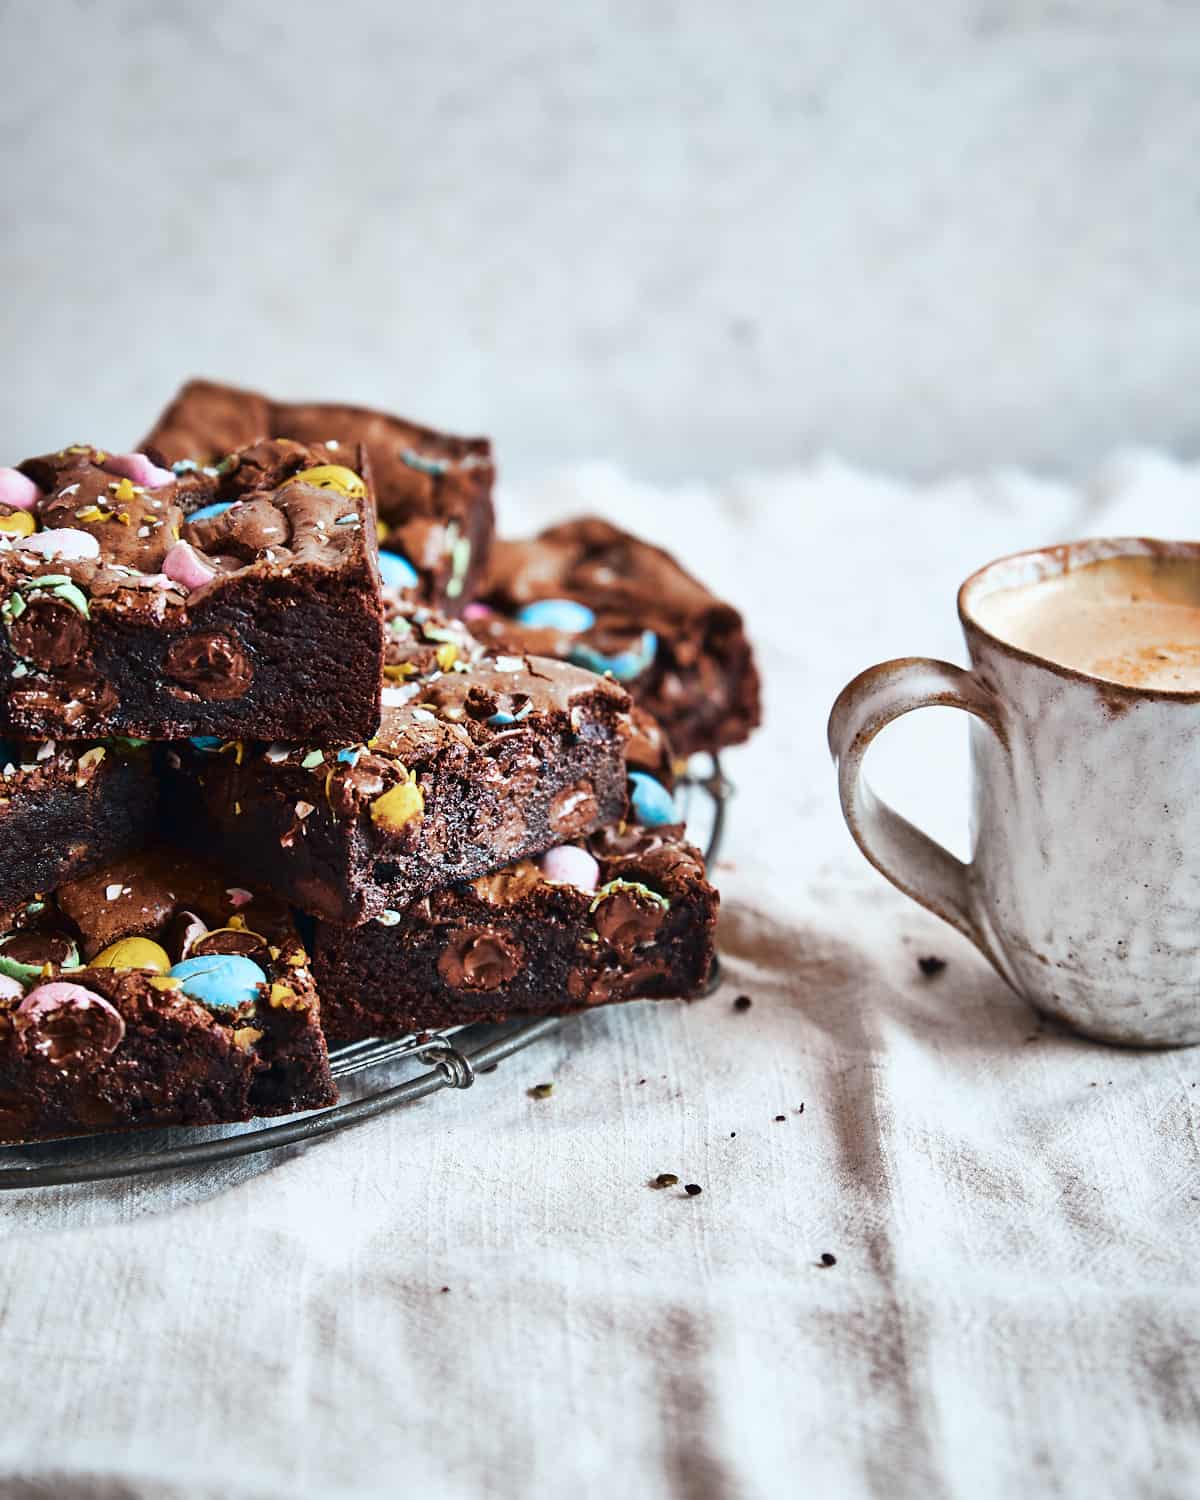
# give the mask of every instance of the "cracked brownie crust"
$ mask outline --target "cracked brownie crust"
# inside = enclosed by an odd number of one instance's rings
[[[380,543],[385,553],[402,561],[393,566],[412,569],[411,587],[416,600],[456,614],[473,593],[484,571],[494,531],[493,485],[496,471],[487,439],[456,437],[368,408],[332,403],[280,403],[256,393],[196,379],[183,386],[144,442],[171,462],[189,458],[203,462],[267,436],[346,448],[362,445],[368,450],[374,472]]]

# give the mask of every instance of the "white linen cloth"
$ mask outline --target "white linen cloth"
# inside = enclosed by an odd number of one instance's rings
[[[1199,1052],[1144,1054],[1104,1049],[1043,1027],[965,942],[893,891],[858,855],[841,824],[823,730],[834,693],[857,669],[889,656],[923,652],[961,659],[953,591],[970,568],[1005,551],[1082,534],[1200,531],[1200,473],[1151,454],[1123,455],[1080,491],[1014,474],[916,487],[854,472],[836,462],[707,490],[652,491],[596,466],[502,503],[509,535],[590,508],[662,541],[746,612],[766,670],[766,728],[726,764],[739,789],[721,865],[724,988],[705,1002],[644,1004],[588,1015],[478,1082],[299,1151],[109,1185],[20,1192],[2,1198],[0,1494],[133,1500],[428,1496],[833,1497],[1185,1496],[1200,1487]],[[961,720],[940,709],[878,748],[875,782],[928,827],[963,846],[965,740]],[[667,1170],[704,1188],[697,1198],[647,1185]],[[928,953],[949,966],[929,980],[915,960]],[[528,1098],[529,1085],[553,1080],[551,1099]]]

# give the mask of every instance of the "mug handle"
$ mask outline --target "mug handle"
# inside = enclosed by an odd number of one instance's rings
[[[1003,969],[971,908],[967,866],[876,796],[862,774],[862,764],[872,740],[887,724],[916,709],[934,705],[960,708],[985,721],[1007,746],[1007,739],[993,695],[973,673],[939,660],[907,657],[866,669],[843,689],[832,710],[828,728],[829,745],[838,768],[840,800],[846,823],[864,855],[893,885],[967,936],[1003,976]]]

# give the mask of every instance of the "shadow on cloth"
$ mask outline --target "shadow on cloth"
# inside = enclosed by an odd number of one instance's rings
[[[962,1053],[1024,1047],[1034,1034],[1054,1032],[1070,1043],[1076,1039],[1043,1018],[1005,985],[966,941],[939,925],[933,945],[925,933],[894,929],[894,924],[861,923],[875,931],[873,944],[847,933],[846,915],[828,927],[809,921],[783,922],[751,906],[731,902],[722,908],[719,940],[727,984],[752,985],[776,998],[840,1048],[856,1054],[878,1051],[883,1035],[898,1028],[944,1052]],[[917,959],[931,953],[944,956],[945,967],[930,976],[923,973]]]

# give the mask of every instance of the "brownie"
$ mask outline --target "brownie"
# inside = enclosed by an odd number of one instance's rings
[[[313,941],[313,968],[322,996],[324,1026],[332,1042],[476,1022],[498,1022],[516,1015],[566,1012],[633,998],[690,997],[702,992],[712,966],[718,894],[707,881],[702,855],[685,842],[680,827],[646,828],[621,824],[476,880],[432,893],[356,928],[317,921]]]
[[[391,582],[410,586],[416,600],[455,614],[473,593],[485,569],[494,530],[493,487],[496,472],[487,439],[454,437],[379,411],[344,404],[275,402],[263,395],[195,379],[182,387],[144,442],[169,461],[191,458],[202,462],[267,436],[343,447],[366,446],[373,466],[384,571]]]
[[[7,909],[49,890],[147,842],[155,821],[158,792],[147,745],[136,741],[0,741],[0,909]]]
[[[0,1141],[24,1140],[145,1126],[205,1125],[321,1107],[335,1100],[309,961],[282,902],[229,884],[226,878],[176,852],[153,848],[109,864],[39,900],[0,915]]]
[[[556,526],[527,541],[496,541],[480,599],[465,611],[472,629],[481,639],[500,648],[562,658],[598,671],[611,671],[663,727],[679,755],[716,750],[745,740],[760,721],[759,677],[740,614],[693,578],[667,553],[600,519],[582,518]]]
[[[194,734],[253,735],[340,743],[370,736],[378,723],[383,636],[380,594],[365,455],[351,455],[353,470],[327,449],[286,442],[261,442],[203,469],[186,464],[164,471],[141,454],[115,456],[81,444],[0,472],[0,729],[20,735],[185,737]]]
[[[180,837],[200,847],[216,841],[249,874],[312,914],[341,923],[361,922],[442,886],[478,875],[618,819],[626,808],[625,744],[632,733],[628,695],[617,684],[560,661],[489,654],[461,623],[391,600],[381,727],[368,743],[324,750],[320,746],[206,741],[174,747],[168,754],[166,814]]]

